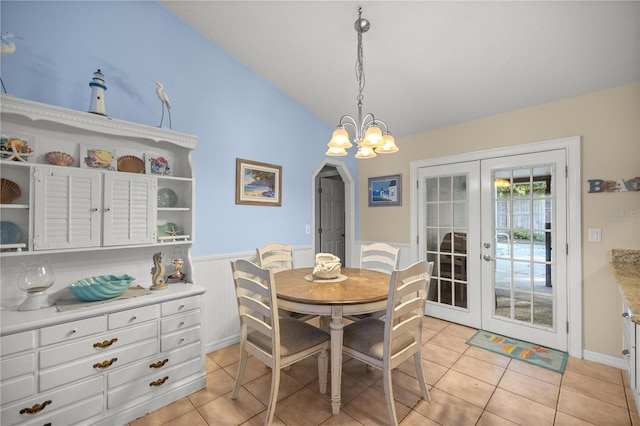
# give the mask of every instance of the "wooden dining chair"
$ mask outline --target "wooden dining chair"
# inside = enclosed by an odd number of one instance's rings
[[[324,394],[327,388],[328,358],[327,353],[330,343],[330,334],[312,325],[290,317],[280,317],[273,313],[278,312],[278,303],[272,270],[262,268],[244,259],[230,261],[235,285],[241,327],[240,358],[237,377],[231,398],[235,400],[242,385],[249,353],[272,369],[271,386],[265,421],[265,425],[270,425],[274,416],[280,380],[280,370],[310,356],[318,354],[319,391]]]
[[[343,352],[348,355],[376,368],[381,369],[383,373],[383,381],[390,423],[394,425],[398,425],[393,394],[391,371],[412,356],[423,400],[430,401],[430,397],[423,374],[421,356],[421,347],[422,321],[425,309],[427,290],[433,269],[433,262],[420,261],[403,270],[396,270],[391,274],[389,295],[387,301],[387,307],[384,320],[376,318],[368,318],[357,321],[344,327],[343,344]]]
[[[267,269],[271,269],[275,274],[284,270],[293,269],[293,249],[292,245],[271,242],[262,247],[256,248],[256,264],[261,267]],[[316,316],[314,315],[292,312],[281,308],[279,312],[281,316],[290,316],[302,321],[306,321]]]
[[[399,269],[399,249],[385,243],[374,243],[361,246],[360,268],[382,272],[390,275],[395,270]],[[344,317],[354,321],[370,317],[381,318],[384,316],[385,311],[372,312],[372,313],[353,315],[347,315]]]

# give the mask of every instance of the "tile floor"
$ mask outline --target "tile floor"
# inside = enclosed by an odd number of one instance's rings
[[[423,328],[423,364],[432,402],[422,400],[411,361],[406,362],[394,371],[393,382],[398,418],[401,425],[586,425],[640,425],[640,419],[628,387],[627,375],[622,370],[577,358],[569,358],[564,375],[467,345],[466,340],[477,330],[425,316]],[[380,370],[368,371],[365,365],[353,359],[345,360],[342,383],[342,408],[339,415],[332,415],[329,394],[321,395],[318,390],[317,369],[315,357],[294,365],[282,373],[277,405],[273,424],[294,426],[311,425],[389,425]],[[235,345],[206,355],[207,388],[134,421],[129,426],[162,425],[180,426],[221,425],[263,425],[271,377],[269,369],[254,359],[250,359],[243,386],[237,400],[230,399],[237,370],[239,346]]]

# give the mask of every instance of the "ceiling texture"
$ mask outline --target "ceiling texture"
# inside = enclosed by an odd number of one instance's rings
[[[400,137],[633,82],[640,80],[640,1],[360,1],[182,1],[160,1],[167,9],[333,127],[344,114],[356,116],[358,89],[355,72],[357,34],[353,26],[361,6],[363,18],[370,20],[371,29],[363,35],[365,84],[363,113],[370,112],[387,123],[393,136]]]

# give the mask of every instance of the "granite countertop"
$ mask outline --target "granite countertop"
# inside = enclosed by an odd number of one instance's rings
[[[640,250],[632,250],[614,249],[612,252],[612,259],[609,265],[612,271],[623,297],[634,315],[631,319],[637,324],[640,324]]]

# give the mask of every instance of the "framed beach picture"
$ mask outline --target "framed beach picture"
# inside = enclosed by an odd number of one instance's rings
[[[166,176],[173,176],[173,157],[167,154],[145,153],[145,169],[147,174]]]
[[[383,206],[401,206],[402,194],[401,174],[400,174],[385,176],[368,178],[368,204],[370,207]]]
[[[110,149],[85,145],[81,145],[80,150],[80,167],[85,168],[106,170],[117,171],[117,157],[115,149]]]
[[[236,158],[236,204],[258,205],[269,206],[282,206],[281,192],[282,188],[282,167],[275,165]]]
[[[30,162],[35,162],[34,144],[34,136],[16,134],[15,132],[8,135],[2,135],[0,141],[0,159],[9,161]]]

